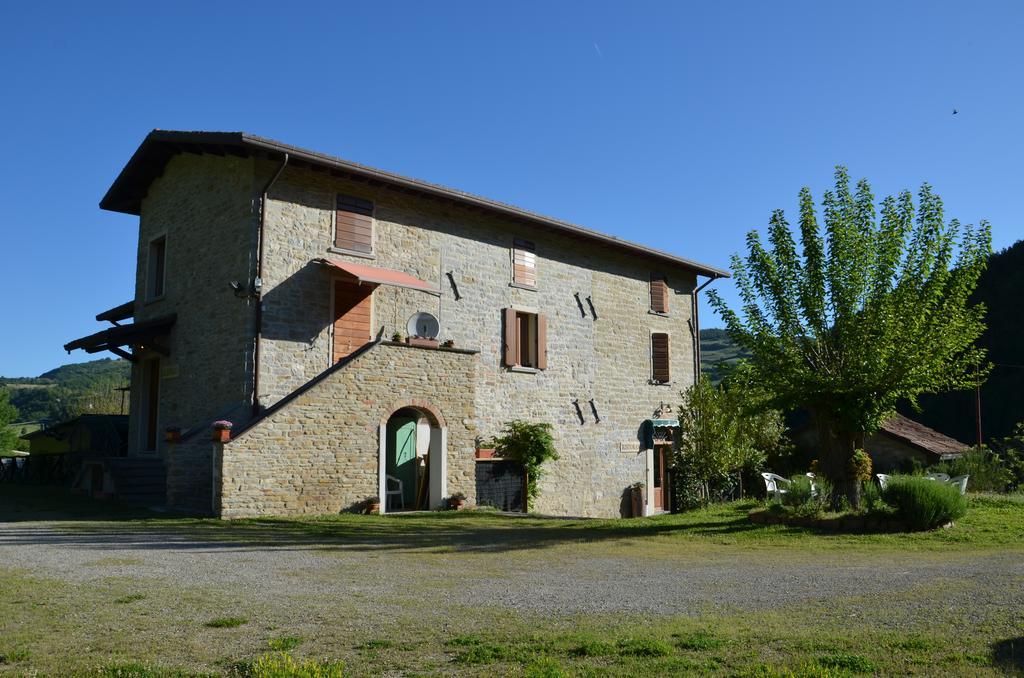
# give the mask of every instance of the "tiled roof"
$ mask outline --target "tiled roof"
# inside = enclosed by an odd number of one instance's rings
[[[882,425],[881,431],[921,450],[938,456],[963,453],[969,446],[952,438],[901,415],[896,414]]]

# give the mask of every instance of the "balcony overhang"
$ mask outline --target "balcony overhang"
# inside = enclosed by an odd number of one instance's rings
[[[313,261],[317,263],[329,266],[346,277],[353,279],[362,284],[387,285],[420,291],[436,296],[441,294],[439,287],[400,271],[339,260],[326,258],[320,258]]]
[[[169,355],[169,351],[156,341],[158,337],[165,335],[176,322],[176,313],[146,321],[111,327],[100,332],[74,340],[63,346],[68,353],[79,348],[90,354],[107,351],[133,362],[136,360],[134,354],[128,351],[125,347],[153,350],[163,355]]]

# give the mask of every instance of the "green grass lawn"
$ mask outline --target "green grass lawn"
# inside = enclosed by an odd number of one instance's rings
[[[112,573],[86,581],[8,568],[0,560],[0,674],[143,676],[214,675],[342,675],[395,675],[501,675],[522,676],[685,675],[689,674],[838,676],[871,674],[994,675],[1024,671],[1024,610],[1017,604],[965,606],[947,601],[991,595],[979,581],[938,579],[885,596],[839,595],[767,609],[741,611],[707,606],[682,616],[623,613],[558,614],[493,606],[437,605],[436,598],[386,594],[373,601],[362,600],[358,591],[335,599],[285,594],[268,597],[250,586],[220,587],[174,582],[152,573],[145,555],[134,558],[113,555],[87,562],[89,570]],[[1024,557],[1024,497],[971,496],[969,514],[950,529],[914,534],[836,535],[780,526],[754,526],[745,519],[754,502],[739,502],[681,515],[629,520],[565,520],[509,517],[486,512],[455,512],[379,517],[348,515],[300,519],[279,518],[226,522],[159,515],[30,488],[0,487],[0,531],[32,528],[35,520],[60,521],[60,529],[87,542],[97,536],[141,531],[235,545],[255,555],[269,549],[310,551],[327,559],[355,553],[369,559],[388,558],[454,579],[469,575],[499,580],[508,569],[538,568],[570,558],[622,558],[634,563],[641,578],[646,568],[698,566],[736,561],[778,568],[808,560],[873,564],[914,557],[941,563],[979,554]],[[911,617],[890,615],[895,608],[915,611]]]

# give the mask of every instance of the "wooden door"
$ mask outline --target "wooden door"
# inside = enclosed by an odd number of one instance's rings
[[[144,377],[146,386],[144,408],[144,451],[156,451],[158,442],[158,422],[160,382],[160,359],[151,359],[144,362],[145,375]]]
[[[670,505],[669,500],[669,477],[667,465],[669,446],[655,445],[653,453],[653,481],[651,491],[654,511],[667,511]]]
[[[334,284],[334,315],[333,362],[337,362],[347,357],[371,340],[371,302],[374,285],[361,285],[354,281],[336,280]]]

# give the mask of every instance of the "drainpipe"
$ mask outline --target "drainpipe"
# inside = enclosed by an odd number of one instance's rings
[[[264,251],[266,210],[266,204],[269,191],[283,172],[289,161],[289,154],[285,153],[280,166],[265,186],[261,194],[259,226],[257,236],[257,265],[256,276],[253,282],[253,296],[256,301],[253,374],[252,409],[252,416],[258,416],[261,408],[258,395],[260,368],[262,324],[262,286]]]
[[[692,313],[694,329],[695,353],[695,383],[699,381],[701,377],[701,357],[699,315],[698,295],[700,291],[720,277],[718,274],[713,274],[709,279],[694,290],[692,296]]]

